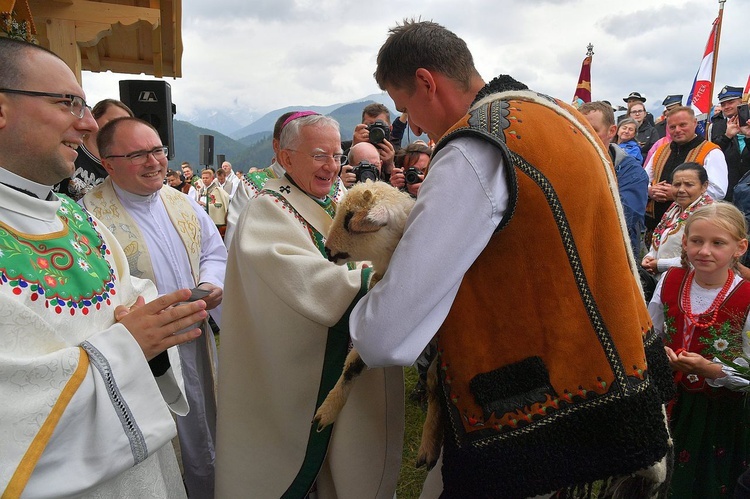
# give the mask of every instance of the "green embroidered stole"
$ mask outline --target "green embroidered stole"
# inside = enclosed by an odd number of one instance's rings
[[[0,278],[3,284],[9,285],[16,296],[28,293],[29,300],[34,301],[46,299],[48,308],[58,314],[64,313],[88,315],[91,308],[99,309],[102,302],[109,303],[110,295],[115,293],[115,280],[114,271],[105,257],[110,251],[95,228],[94,221],[79,206],[66,196],[60,194],[61,204],[57,215],[63,223],[63,230],[42,236],[23,234],[0,222]]]

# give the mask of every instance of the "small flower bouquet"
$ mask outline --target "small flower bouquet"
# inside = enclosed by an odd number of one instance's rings
[[[736,354],[733,361],[717,355],[717,359],[727,366],[733,369],[738,377],[742,378],[750,382],[750,358],[741,352]],[[743,334],[747,336],[750,340],[750,331],[745,331]],[[750,391],[750,385],[741,390],[744,391]]]

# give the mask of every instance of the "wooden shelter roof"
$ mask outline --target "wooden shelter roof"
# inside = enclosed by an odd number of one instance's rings
[[[40,44],[56,53],[67,62],[79,79],[82,70],[97,72],[109,71],[128,74],[145,74],[157,77],[180,77],[182,52],[181,23],[181,12],[182,0],[0,0],[0,11],[15,11],[18,20],[28,20]]]

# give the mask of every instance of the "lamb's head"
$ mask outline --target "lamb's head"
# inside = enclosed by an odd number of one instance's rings
[[[349,261],[371,261],[376,272],[382,275],[386,270],[393,252],[403,233],[406,220],[414,204],[414,198],[384,182],[368,181],[357,184],[350,189],[339,205],[326,241],[326,251],[331,261],[338,263]]]

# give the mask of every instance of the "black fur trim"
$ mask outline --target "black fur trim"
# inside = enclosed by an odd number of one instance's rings
[[[654,464],[667,454],[668,435],[658,393],[650,386],[641,392],[631,396],[614,398],[603,404],[599,403],[584,404],[565,416],[513,432],[505,438],[486,443],[479,442],[458,444],[450,431],[445,433],[443,463],[444,498],[481,498],[504,499],[525,498],[569,487],[591,483],[609,477],[626,475]]]
[[[528,90],[528,86],[516,80],[508,75],[499,75],[483,87],[477,94],[471,106],[471,107],[485,97],[492,94],[502,92],[509,91]]]
[[[519,407],[530,406],[536,402],[541,403],[545,402],[548,394],[552,396],[558,396],[551,385],[548,371],[541,358],[537,356],[533,356],[512,364],[484,373],[477,374],[470,382],[469,388],[477,404],[482,406],[484,419],[489,419],[493,413],[500,415],[513,411]]]
[[[649,377],[652,383],[658,392],[661,403],[666,404],[676,396],[676,386],[674,382],[672,370],[669,364],[669,360],[665,352],[661,338],[652,330],[647,336],[644,345]]]

